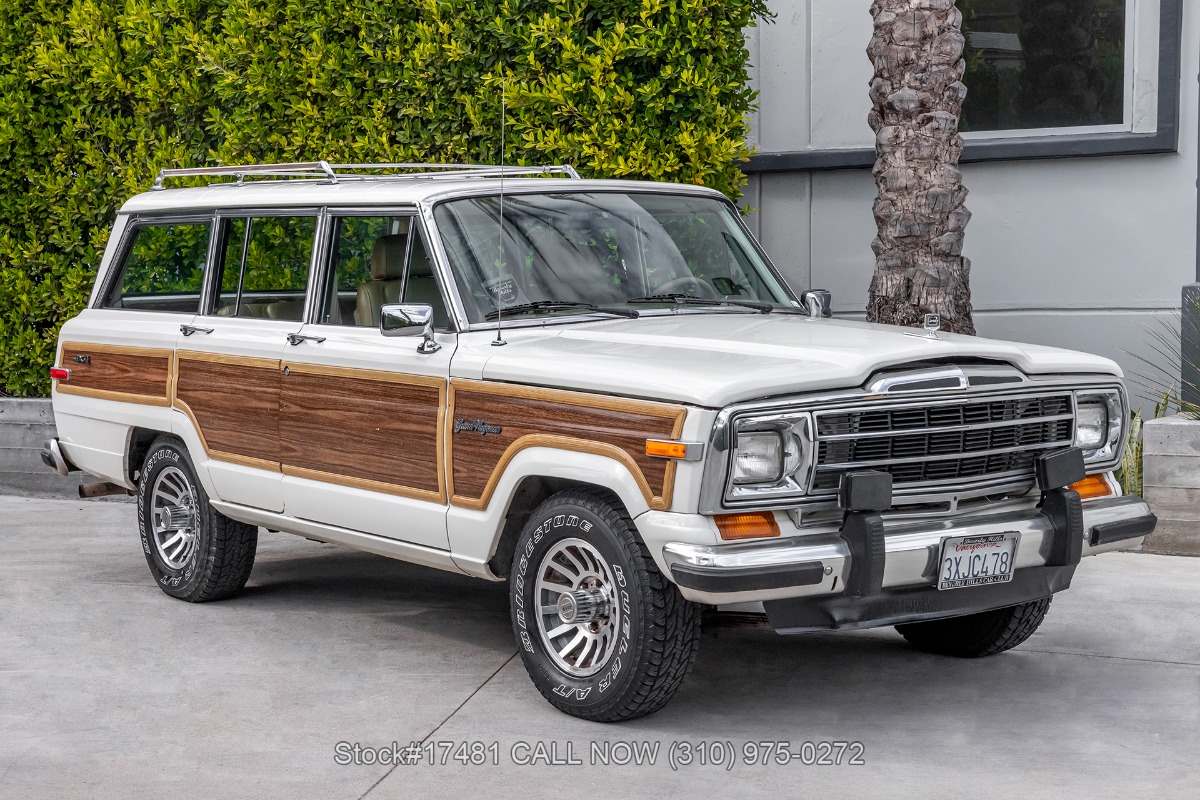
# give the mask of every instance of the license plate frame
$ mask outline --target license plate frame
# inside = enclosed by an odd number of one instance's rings
[[[1019,531],[1004,531],[995,533],[948,537],[943,539],[940,546],[936,577],[936,588],[941,591],[1005,583],[1012,581],[1020,539]]]

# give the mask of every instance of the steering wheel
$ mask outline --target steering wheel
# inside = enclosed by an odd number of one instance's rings
[[[689,275],[673,279],[661,285],[654,290],[654,294],[682,294],[699,298],[716,300],[720,298],[713,286],[703,279]]]

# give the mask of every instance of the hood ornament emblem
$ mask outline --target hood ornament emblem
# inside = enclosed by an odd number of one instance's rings
[[[943,341],[937,334],[940,329],[940,314],[924,314],[923,321],[924,334],[912,333],[904,334],[907,336],[937,341]]]

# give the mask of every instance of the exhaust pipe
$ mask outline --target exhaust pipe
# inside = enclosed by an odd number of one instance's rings
[[[108,482],[101,483],[84,483],[79,485],[78,490],[80,498],[85,499],[95,498],[116,495],[135,495],[136,492],[114,483]]]

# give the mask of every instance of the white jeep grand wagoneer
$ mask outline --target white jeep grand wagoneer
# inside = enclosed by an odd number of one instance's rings
[[[1114,363],[1081,353],[939,333],[933,318],[922,332],[830,318],[828,292],[792,293],[723,195],[702,187],[578,178],[571,169],[386,165],[386,169],[315,164],[168,171],[119,211],[88,308],[62,328],[52,394],[58,431],[42,457],[62,474],[79,469],[103,479],[84,493],[136,491],[142,546],[154,580],[172,597],[197,602],[234,596],[251,574],[259,526],[508,584],[515,638],[534,685],[559,710],[595,721],[625,720],[659,710],[681,684],[697,652],[701,607],[757,601],[781,633],[893,625],[919,649],[967,658],[1005,651],[1030,637],[1085,555],[1132,546],[1156,520],[1140,497],[1124,496],[1111,474],[1124,449],[1128,400]],[[203,175],[237,176],[202,188],[162,188],[163,181]]]

